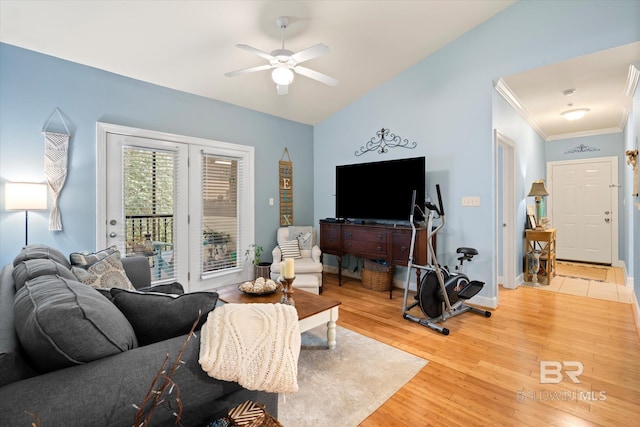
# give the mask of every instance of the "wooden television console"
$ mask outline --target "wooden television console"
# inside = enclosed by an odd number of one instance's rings
[[[331,222],[320,220],[320,242],[319,246],[323,254],[335,255],[338,262],[338,279],[340,287],[342,283],[342,256],[347,254],[366,259],[379,260],[384,260],[390,265],[407,266],[411,242],[411,236],[412,230],[410,226],[399,226],[391,224],[362,224]],[[417,227],[414,251],[414,264],[427,265],[427,227]],[[420,279],[420,273],[417,269],[417,279],[418,283]],[[390,289],[390,299],[393,293]]]

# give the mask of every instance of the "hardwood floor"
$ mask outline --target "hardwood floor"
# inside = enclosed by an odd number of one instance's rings
[[[387,293],[365,290],[356,279],[344,278],[342,287],[338,287],[336,275],[325,274],[324,295],[342,301],[338,323],[342,326],[428,360],[428,364],[409,382],[364,421],[360,426],[471,426],[475,425],[548,426],[626,426],[639,425],[640,403],[640,341],[634,325],[633,305],[523,287],[516,290],[499,289],[499,307],[490,319],[470,312],[448,320],[445,325],[452,331],[447,337],[402,318],[402,290],[395,289],[392,301]],[[572,383],[566,374],[560,384],[540,384],[540,361],[579,361],[585,369],[577,378],[581,383]],[[372,366],[372,369],[393,369],[393,360],[387,366]],[[554,380],[554,372],[548,371],[547,379]],[[417,307],[411,312],[423,316]],[[568,366],[565,372],[574,371],[574,366]]]

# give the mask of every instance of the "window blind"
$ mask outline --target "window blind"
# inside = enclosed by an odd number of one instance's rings
[[[176,239],[176,220],[175,190],[179,174],[177,169],[178,152],[174,151],[162,150],[124,145],[123,150],[123,200],[125,223],[125,234],[127,254],[139,254],[149,257],[152,278],[153,282],[173,279],[177,276],[178,254],[174,246]]]
[[[201,254],[202,274],[213,273],[235,268],[240,266],[240,251],[239,246],[241,211],[239,201],[243,187],[242,178],[243,159],[203,153],[202,158],[202,247]]]

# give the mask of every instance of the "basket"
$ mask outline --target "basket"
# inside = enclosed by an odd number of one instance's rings
[[[247,401],[242,404],[230,410],[227,417],[230,422],[229,426],[240,427],[283,427],[281,423],[274,418],[265,410],[265,406],[261,403],[256,403],[251,401]]]
[[[391,288],[393,272],[393,266],[371,262],[367,263],[366,259],[362,274],[362,284],[364,288],[380,292],[388,292]]]

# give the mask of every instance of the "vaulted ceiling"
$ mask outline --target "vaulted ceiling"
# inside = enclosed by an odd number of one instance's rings
[[[147,82],[218,100],[307,124],[316,124],[511,5],[513,0],[424,1],[155,1],[24,1],[0,0],[0,41],[10,44]],[[592,123],[609,128],[620,121],[619,110],[606,122],[600,120],[600,111],[629,101],[619,99],[618,88],[626,84],[629,58],[638,57],[639,48],[635,46],[621,53],[622,59],[610,55],[603,61],[577,61],[570,67],[560,65],[503,78],[503,86],[521,102],[533,125],[544,137],[581,131],[575,124],[571,127],[558,119],[559,110],[569,102],[587,106]],[[305,62],[304,66],[339,79],[339,85],[331,87],[297,74],[286,95],[278,96],[269,70],[227,78],[225,72],[266,64],[266,60],[234,46],[245,43],[268,53],[282,47],[281,32],[275,22],[280,15],[290,19],[285,35],[286,49],[296,52],[319,43],[329,46],[329,53]],[[559,91],[575,87],[576,93],[570,102],[558,96]],[[616,92],[617,100],[603,101],[610,90]],[[604,65],[615,65],[614,71]]]

